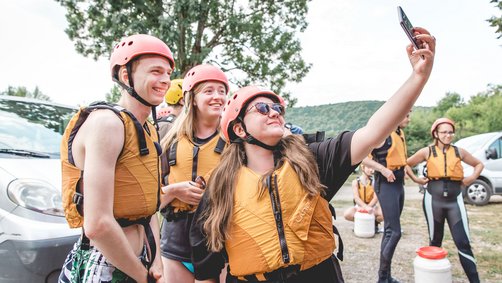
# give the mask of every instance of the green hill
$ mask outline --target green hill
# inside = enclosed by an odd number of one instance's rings
[[[326,137],[332,137],[344,130],[354,130],[364,126],[371,116],[379,107],[383,105],[384,101],[352,101],[341,103],[313,106],[288,108],[286,112],[286,121],[290,122],[303,128],[305,132],[309,133],[317,131],[326,131]],[[429,108],[427,107],[417,107],[420,108]]]

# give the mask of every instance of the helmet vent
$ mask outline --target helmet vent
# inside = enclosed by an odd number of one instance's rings
[[[129,46],[133,44],[133,41],[130,41],[128,44]]]

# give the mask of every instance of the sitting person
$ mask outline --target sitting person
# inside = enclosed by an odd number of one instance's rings
[[[373,183],[373,176],[374,171],[372,168],[362,165],[360,166],[362,174],[354,180],[353,179],[352,185],[354,197],[354,202],[355,206],[348,209],[344,212],[344,218],[349,221],[354,221],[354,215],[359,209],[363,209],[375,215],[375,219],[376,221],[375,225],[376,231],[378,231],[377,227],[379,223],[383,221],[383,215],[381,209],[378,205],[378,200],[377,196],[374,192]]]

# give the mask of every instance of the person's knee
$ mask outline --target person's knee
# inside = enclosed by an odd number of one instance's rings
[[[354,213],[353,208],[351,208],[347,209],[344,213],[344,218],[349,221],[354,221]]]

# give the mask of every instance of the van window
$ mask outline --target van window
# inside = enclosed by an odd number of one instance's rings
[[[7,98],[0,98],[0,149],[11,150],[20,150],[47,154],[54,158],[59,158],[59,149],[63,132],[70,118],[77,110],[47,103],[39,103],[31,101],[20,100],[5,97]]]
[[[497,155],[495,159],[498,159],[502,157],[502,138],[499,138],[489,146],[489,149],[495,149]]]

